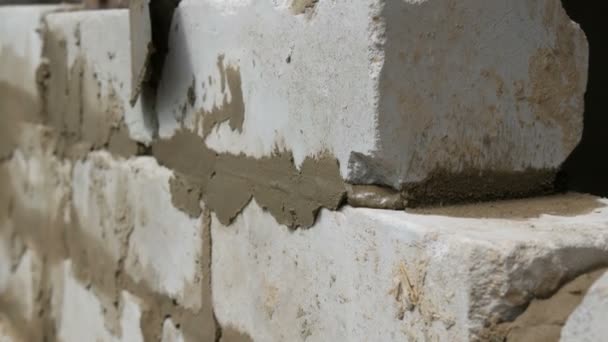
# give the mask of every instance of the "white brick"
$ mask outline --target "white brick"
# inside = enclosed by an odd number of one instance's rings
[[[178,300],[181,306],[196,310],[200,308],[202,301],[202,287],[205,280],[201,272],[208,261],[203,254],[203,226],[201,218],[193,218],[172,206],[169,182],[172,172],[164,168],[159,167],[153,159],[139,159],[132,164],[137,170],[132,181],[136,217],[127,259],[125,263],[127,272],[133,276],[136,281],[144,281],[155,290]]]
[[[129,276],[137,282],[143,282],[151,289],[176,299],[187,308],[199,309],[201,305],[202,268],[206,263],[202,254],[203,239],[201,218],[192,218],[175,208],[172,203],[169,181],[173,174],[170,170],[159,166],[151,157],[141,157],[124,160],[113,159],[107,152],[94,152],[89,154],[87,160],[76,164],[74,172],[74,202],[79,218],[79,225],[84,232],[95,240],[113,259],[117,263],[121,256],[125,256],[125,268]],[[127,235],[129,243],[125,240]]]
[[[75,341],[125,341],[134,342],[143,341],[143,336],[140,327],[140,320],[142,311],[139,299],[124,291],[122,293],[123,308],[120,320],[121,336],[116,336],[110,333],[105,325],[102,305],[95,295],[76,279],[73,273],[71,261],[67,260],[54,268],[55,283],[52,300],[53,304],[53,311],[57,325],[57,335],[58,339],[66,342]]]
[[[381,0],[357,1],[318,1],[308,13],[296,16],[288,6],[292,1],[247,1],[183,0],[175,13],[168,54],[157,101],[161,137],[171,136],[180,126],[179,120],[186,105],[186,127],[194,127],[200,107],[209,112],[234,96],[223,80],[217,62],[222,55],[224,65],[239,68],[244,105],[243,132],[233,131],[226,121],[205,138],[208,145],[219,152],[243,153],[258,157],[271,154],[276,148],[292,151],[298,166],[306,157],[328,152],[339,160],[343,178],[358,183],[382,183],[398,187],[405,183],[422,181],[437,171],[456,173],[469,170],[504,171],[524,171],[528,169],[556,169],[580,140],[588,55],[585,35],[567,16],[559,0],[473,1],[468,2]],[[187,94],[193,82],[197,98],[193,109],[187,105]],[[353,158],[352,151],[364,154],[367,158]]]
[[[31,6],[6,6],[0,7],[0,61],[0,83],[5,82],[33,96],[37,95],[36,78],[36,72],[42,58],[42,40],[38,31],[41,26],[42,17],[47,13],[68,7],[64,5],[35,5]]]
[[[468,341],[480,337],[485,324],[509,319],[532,298],[550,295],[564,281],[605,261],[608,256],[608,206],[591,213],[572,217],[544,215],[526,220],[458,218],[454,217],[417,215],[393,211],[345,208],[338,212],[322,211],[317,224],[309,230],[288,231],[253,201],[230,227],[224,227],[214,218],[212,222],[213,253],[212,284],[214,308],[219,323],[249,334],[256,341],[304,341],[350,340],[383,341],[423,340]]]
[[[86,65],[85,75],[88,88],[94,88],[94,83],[99,81],[101,86],[100,93],[102,100],[114,96],[112,100],[122,107],[124,119],[132,139],[146,143],[151,142],[153,131],[143,112],[141,100],[133,106],[129,104],[131,88],[131,58],[129,34],[129,15],[126,9],[119,10],[87,11],[66,12],[48,15],[46,19],[50,30],[66,40],[68,71],[74,64],[75,60],[79,57],[85,61]],[[85,101],[95,101],[96,94],[90,94],[84,93]],[[87,113],[88,115],[97,114],[106,114],[103,110],[98,113]]]
[[[562,330],[561,337],[561,341],[566,342],[587,342],[600,341],[604,339],[608,336],[608,327],[605,320],[608,316],[608,273],[606,273],[596,281],[589,290],[583,301],[575,310],[571,315]]]

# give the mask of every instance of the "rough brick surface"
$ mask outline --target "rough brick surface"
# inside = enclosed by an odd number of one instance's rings
[[[608,239],[607,210],[603,201],[602,208],[593,213],[572,217],[546,216],[525,220],[464,218],[418,215],[387,211],[345,208],[340,212],[323,211],[314,229],[291,231],[280,225],[253,202],[231,226],[225,227],[214,220],[212,226],[213,248],[213,294],[215,311],[221,325],[234,327],[259,341],[304,340],[439,340],[464,341],[493,336],[492,325],[513,319],[532,298],[550,296],[565,281],[608,260]]]

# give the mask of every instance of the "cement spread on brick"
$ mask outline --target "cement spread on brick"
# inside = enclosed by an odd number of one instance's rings
[[[222,223],[229,224],[249,202],[252,197],[263,207],[271,212],[279,223],[292,227],[313,225],[318,211],[321,207],[335,210],[342,204],[345,193],[344,184],[340,176],[338,163],[334,158],[323,156],[316,158],[308,158],[304,161],[300,170],[296,169],[290,152],[278,152],[271,156],[258,159],[242,155],[218,154],[207,147],[201,137],[194,133],[182,129],[169,139],[157,141],[152,146],[153,154],[161,164],[176,171],[176,177],[182,177],[181,181],[171,183],[175,206],[182,209],[195,208],[190,202],[194,200],[197,204],[200,199],[192,195],[200,190],[201,197]],[[198,210],[188,211],[192,215],[196,215]]]

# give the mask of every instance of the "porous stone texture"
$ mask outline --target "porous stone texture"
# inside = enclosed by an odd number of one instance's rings
[[[354,184],[380,184],[410,191],[410,197],[424,197],[434,190],[411,189],[414,184],[433,183],[447,202],[449,196],[479,197],[523,194],[543,188],[580,139],[588,54],[586,39],[581,29],[568,18],[559,0],[465,1],[430,0],[426,1],[379,0],[359,1],[206,1],[182,0],[175,13],[170,34],[170,46],[156,98],[160,137],[170,137],[183,126],[201,133],[210,149],[258,157],[271,155],[276,150],[292,151],[296,166],[307,158],[327,152],[338,159],[342,177]],[[542,172],[538,177],[516,177],[527,185],[514,190],[508,177],[534,171]],[[479,190],[472,194],[459,176],[474,178]]]
[[[323,211],[313,229],[292,231],[280,225],[253,201],[231,226],[224,226],[216,220],[212,220],[212,273],[214,309],[220,325],[232,327],[251,336],[254,341],[353,340],[425,340],[458,341],[481,340],[504,335],[498,324],[514,320],[532,299],[550,297],[562,284],[578,275],[608,262],[608,207],[605,199],[599,205],[572,217],[548,215],[527,219],[505,218],[462,218],[345,207],[339,212]]]
[[[604,273],[591,287],[581,303],[570,316],[561,332],[561,337],[560,341],[567,342],[584,342],[599,341],[608,337],[608,326],[606,326],[606,319],[608,316],[608,274]]]

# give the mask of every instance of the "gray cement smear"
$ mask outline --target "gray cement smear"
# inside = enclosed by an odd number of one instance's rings
[[[313,225],[318,211],[321,207],[336,210],[342,204],[345,193],[344,184],[340,176],[338,163],[334,158],[323,156],[316,159],[308,158],[304,161],[300,171],[295,167],[291,153],[285,152],[276,152],[273,156],[257,159],[243,155],[219,154],[209,149],[198,135],[189,131],[181,130],[168,140],[162,140],[153,144],[152,150],[159,163],[173,169],[180,180],[170,182],[175,206],[186,211],[193,217],[199,212],[197,205],[201,198],[223,224],[229,224],[249,202],[254,197],[259,204],[273,215],[278,222],[293,228],[300,226],[308,227]]]

